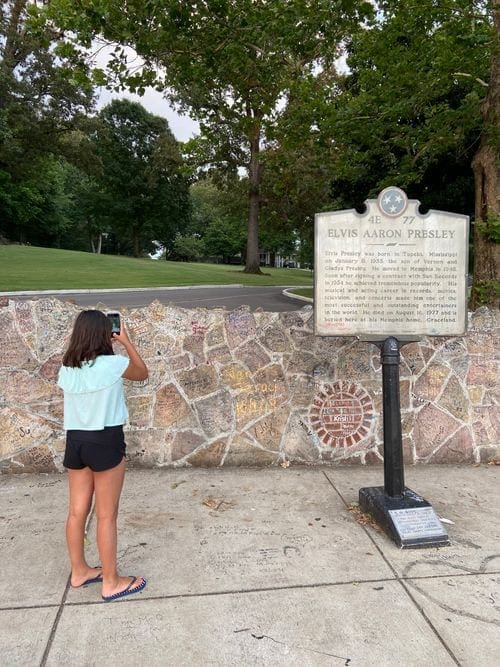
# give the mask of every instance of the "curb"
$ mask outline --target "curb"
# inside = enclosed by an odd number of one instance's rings
[[[197,289],[225,287],[242,288],[245,286],[241,284],[229,284],[227,285],[194,285],[186,286],[156,287],[131,288],[127,287],[122,288],[102,289],[97,288],[91,289],[77,289],[55,290],[42,290],[22,291],[0,292],[0,296],[26,296],[44,294],[50,295],[65,294],[81,294],[104,293],[139,292],[144,292],[153,290],[158,291],[164,291],[184,289]]]
[[[282,294],[290,298],[307,302],[312,304],[315,301],[311,298],[300,295],[295,294],[289,290],[311,287],[309,285],[307,286],[295,286],[292,288],[288,288],[282,291]]]

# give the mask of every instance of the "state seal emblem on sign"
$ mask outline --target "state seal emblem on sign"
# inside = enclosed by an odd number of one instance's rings
[[[342,447],[346,448],[357,444],[369,434],[374,412],[372,399],[362,386],[353,383],[340,381],[333,384],[327,384],[315,397],[309,411],[309,419],[312,427],[316,432],[324,446],[329,446],[333,448]]]
[[[397,187],[392,186],[382,190],[378,197],[377,202],[379,208],[382,213],[390,217],[397,217],[403,213],[406,209],[408,204],[408,200],[405,192]]]

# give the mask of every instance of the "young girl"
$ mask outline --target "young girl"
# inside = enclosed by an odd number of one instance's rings
[[[80,313],[76,319],[69,343],[58,378],[58,385],[64,390],[64,427],[66,431],[66,450],[63,464],[68,469],[69,491],[69,510],[66,528],[66,536],[71,566],[71,586],[78,587],[91,583],[102,583],[102,598],[107,602],[138,592],[146,586],[145,578],[119,576],[117,570],[117,516],[125,469],[125,447],[123,425],[128,417],[122,379],[141,381],[148,377],[147,367],[131,342],[122,324],[120,334],[112,333],[110,319],[99,310],[87,310]],[[86,562],[84,552],[84,532],[94,493],[97,522],[97,544],[102,567],[93,569]],[[112,340],[120,341],[129,357],[113,354]]]

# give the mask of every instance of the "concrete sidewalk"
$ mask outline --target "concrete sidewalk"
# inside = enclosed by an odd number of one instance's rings
[[[268,666],[347,665],[351,667],[391,665],[497,667],[500,663],[500,468],[493,466],[443,466],[406,468],[406,483],[432,503],[439,516],[453,522],[446,525],[453,543],[450,547],[403,551],[369,525],[362,525],[348,506],[357,500],[359,487],[383,484],[383,470],[375,467],[200,470],[195,469],[128,471],[120,511],[119,561],[122,574],[142,574],[149,580],[145,591],[114,603],[101,602],[99,585],[71,590],[64,538],[67,492],[65,475],[0,476],[0,665],[147,666],[263,665]],[[95,545],[95,521],[89,523],[89,563],[98,563]]]

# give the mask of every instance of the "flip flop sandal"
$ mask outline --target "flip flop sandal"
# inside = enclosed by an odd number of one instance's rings
[[[126,596],[131,595],[140,591],[146,586],[146,580],[141,577],[142,581],[138,586],[133,587],[138,578],[139,577],[133,577],[132,580],[127,587],[123,590],[110,596],[101,596],[103,600],[107,602],[115,600]]]

